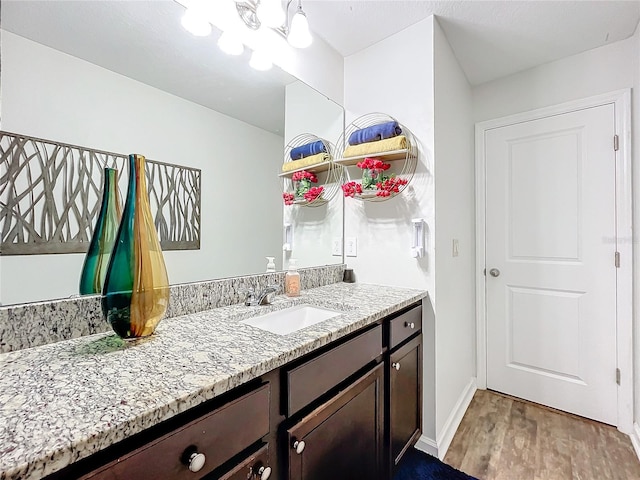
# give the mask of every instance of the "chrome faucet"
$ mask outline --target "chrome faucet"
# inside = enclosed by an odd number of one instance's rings
[[[270,294],[278,292],[280,288],[278,285],[268,285],[262,290],[256,294],[252,288],[247,291],[247,296],[245,300],[245,305],[248,306],[266,305],[270,304],[269,297]]]

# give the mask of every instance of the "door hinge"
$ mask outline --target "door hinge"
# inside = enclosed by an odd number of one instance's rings
[[[615,266],[616,268],[620,268],[620,253],[616,251],[615,254]]]
[[[614,135],[614,151],[618,151],[619,149],[619,137],[618,135]]]
[[[616,384],[619,385],[620,385],[621,377],[621,372],[619,368],[616,368]]]
[[[483,275],[486,276],[486,267],[483,271]]]

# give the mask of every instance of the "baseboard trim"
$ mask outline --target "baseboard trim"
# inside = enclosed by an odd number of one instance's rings
[[[462,419],[477,389],[476,378],[473,376],[463,391],[451,412],[440,433],[437,437],[437,455],[440,460],[444,458]]]
[[[438,456],[438,449],[436,441],[423,435],[422,435],[415,444],[415,448],[436,457]]]
[[[630,435],[629,435],[633,446],[637,456],[640,461],[640,426],[639,424],[634,422],[633,425],[633,429]]]

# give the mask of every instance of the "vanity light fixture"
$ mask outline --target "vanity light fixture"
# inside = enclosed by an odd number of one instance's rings
[[[255,50],[252,54],[250,60],[249,65],[253,68],[260,71],[265,71],[271,69],[273,64],[269,56],[264,52],[260,50]]]
[[[272,28],[277,28],[282,26],[286,20],[286,15],[282,7],[282,4],[280,0],[260,0],[257,5],[256,12],[258,18],[263,25]]]
[[[236,10],[240,18],[247,28],[253,30],[257,30],[262,26],[269,27],[287,39],[288,43],[295,48],[305,48],[312,44],[312,37],[306,15],[302,8],[302,4],[301,0],[297,0],[297,9],[289,24],[288,10],[291,4],[295,0],[288,0],[283,11],[281,0],[236,0]]]
[[[306,15],[302,8],[301,0],[297,0],[297,8],[289,23],[288,11],[291,4],[295,0],[288,0],[284,9],[282,0],[233,0],[235,4],[217,4],[213,6],[228,5],[228,14],[233,17],[233,12],[237,13],[240,20],[239,26],[222,27],[223,32],[217,42],[220,49],[224,52],[231,55],[241,55],[244,50],[245,39],[242,25],[246,26],[250,31],[255,32],[269,28],[287,40],[289,44],[295,48],[307,48],[313,41]],[[195,36],[208,36],[212,30],[211,22],[206,18],[213,18],[214,12],[201,0],[197,0],[189,3],[187,8],[182,18],[182,26]],[[272,60],[267,50],[254,50],[249,63],[252,67],[258,70],[269,70],[272,66]],[[247,44],[254,48],[255,41]],[[182,5],[186,4],[178,0]]]
[[[185,11],[181,21],[183,27],[195,36],[208,36],[212,30],[212,26],[196,9],[190,8]]]
[[[308,21],[306,15],[302,9],[301,1],[299,0],[297,10],[292,19],[290,29],[287,36],[288,43],[296,48],[305,48],[311,45],[312,41],[312,37],[309,28]]]
[[[236,56],[242,54],[244,50],[244,46],[241,40],[235,34],[230,31],[224,31],[220,37],[217,43],[220,49],[227,54]]]

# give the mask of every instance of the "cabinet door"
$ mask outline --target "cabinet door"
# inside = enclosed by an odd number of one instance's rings
[[[383,365],[378,365],[346,389],[311,413],[287,431],[289,444],[289,480],[324,480],[379,479],[381,470],[383,419]]]
[[[422,371],[421,336],[419,336],[390,355],[389,369],[390,389],[389,399],[390,403],[390,411],[389,415],[391,456],[394,467],[398,463],[407,448],[417,441],[421,431],[422,414],[421,369]]]

